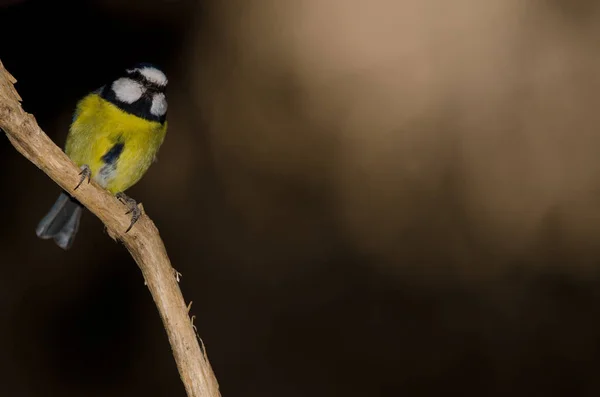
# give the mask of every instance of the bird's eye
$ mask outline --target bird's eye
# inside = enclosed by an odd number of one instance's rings
[[[149,94],[153,94],[151,95],[161,92],[159,88],[153,85],[147,85],[146,88],[146,92]]]

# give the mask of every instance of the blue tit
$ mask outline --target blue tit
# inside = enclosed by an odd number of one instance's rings
[[[165,137],[167,128],[166,116],[167,112],[166,87],[168,82],[166,75],[158,68],[149,64],[139,64],[123,73],[119,78],[89,94],[78,102],[66,141],[65,152],[81,169],[81,179],[75,188],[79,187],[84,180],[92,178],[100,185],[113,194],[129,207],[132,217],[128,232],[142,213],[135,201],[124,194],[126,190],[138,182],[152,164]],[[65,250],[70,248],[78,230],[83,208],[79,202],[63,191],[50,210],[38,224],[36,231],[37,236],[43,239],[54,239],[57,245]]]

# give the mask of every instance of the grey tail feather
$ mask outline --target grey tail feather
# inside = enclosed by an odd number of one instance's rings
[[[58,246],[66,250],[70,248],[78,230],[83,207],[79,202],[64,192],[62,192],[48,213],[42,219],[39,223],[36,229],[37,236],[43,239],[53,239]]]

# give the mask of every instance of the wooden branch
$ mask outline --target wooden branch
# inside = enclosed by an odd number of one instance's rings
[[[156,227],[149,217],[144,215],[127,234],[124,233],[130,222],[123,205],[113,196],[94,182],[82,184],[77,190],[73,189],[79,181],[79,169],[51,140],[39,127],[34,117],[23,110],[20,104],[21,99],[14,87],[15,80],[0,62],[0,127],[6,134],[13,146],[24,156],[43,171],[62,188],[73,196],[99,218],[105,225],[110,236],[114,239],[122,241],[140,268],[157,307],[167,333],[180,375],[189,397],[216,397],[220,395],[218,384],[205,352],[201,350],[195,329],[188,315],[188,310],[178,285],[178,274],[171,266],[166,250]]]

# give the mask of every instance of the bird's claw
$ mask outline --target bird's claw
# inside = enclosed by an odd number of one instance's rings
[[[92,173],[90,168],[88,165],[84,165],[81,167],[81,171],[79,174],[81,177],[79,182],[75,188],[74,187],[74,191],[78,189],[85,179],[87,179],[88,183],[90,183]]]
[[[182,276],[182,274],[181,273],[174,269],[173,269],[175,277],[177,282],[179,282]],[[191,302],[190,305],[191,307]],[[189,313],[189,310],[188,311]]]
[[[138,221],[142,214],[142,212],[135,200],[121,192],[116,194],[116,198],[129,208],[125,215],[131,214],[131,222],[125,233],[129,232],[135,223]]]

